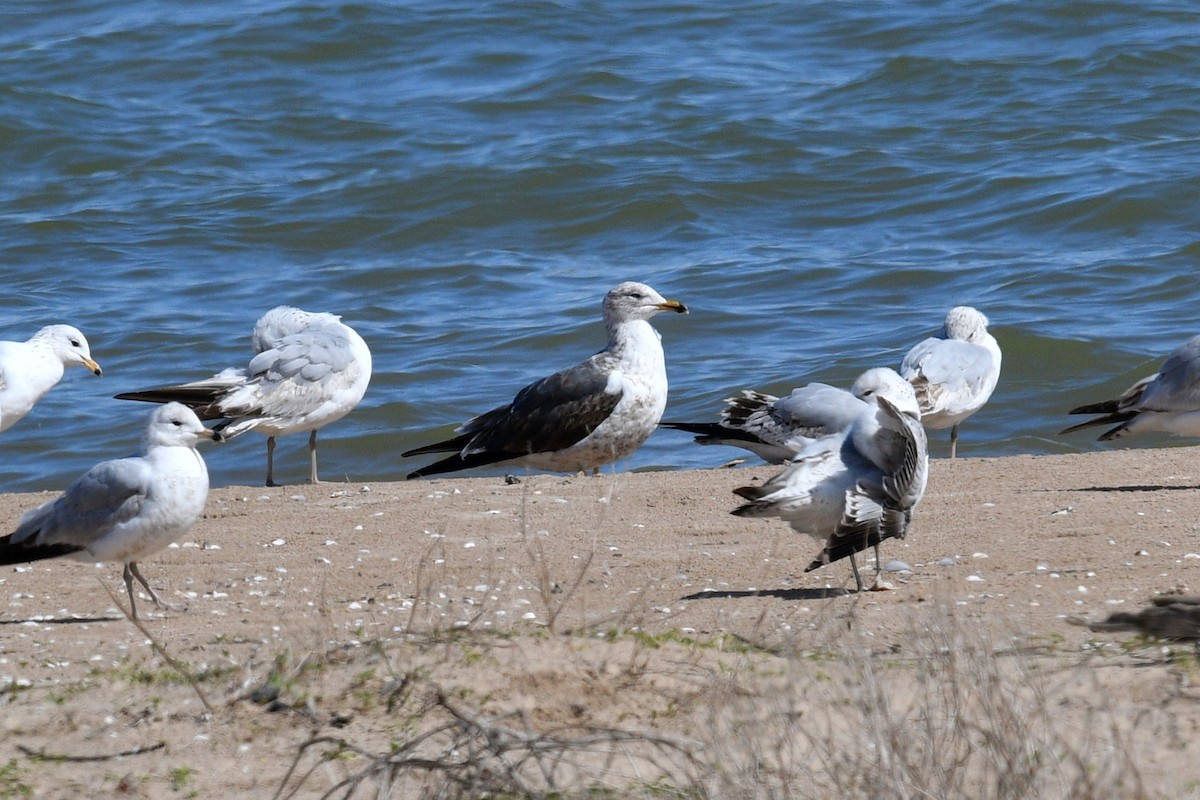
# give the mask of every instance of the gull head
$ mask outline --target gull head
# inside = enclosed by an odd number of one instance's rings
[[[947,314],[944,323],[942,333],[943,338],[972,342],[976,342],[986,334],[989,321],[985,315],[972,307],[966,306],[953,307]]]
[[[69,325],[58,324],[44,327],[33,338],[47,343],[64,366],[79,364],[85,366],[97,376],[103,375],[101,367],[91,356],[88,341],[79,330]]]
[[[646,320],[663,311],[670,311],[683,314],[689,313],[687,307],[679,301],[666,299],[651,287],[642,283],[627,281],[616,286],[606,294],[603,304],[604,317],[606,321],[621,322],[632,320]]]
[[[200,440],[223,441],[223,437],[220,433],[205,427],[192,409],[178,402],[170,402],[156,409],[152,415],[146,429],[145,441],[147,445],[194,447]]]
[[[891,405],[901,412],[909,415],[916,419],[920,420],[920,408],[912,385],[891,368],[880,367],[867,370],[852,385],[850,391],[856,397],[870,404],[878,405],[878,398],[882,397],[889,401]]]

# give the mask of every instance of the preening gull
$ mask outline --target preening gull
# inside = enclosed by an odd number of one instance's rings
[[[123,562],[123,577],[130,600],[132,616],[137,617],[132,581],[136,577],[157,607],[166,606],[140,573],[137,562],[178,540],[203,513],[209,485],[206,465],[195,447],[200,439],[221,440],[220,434],[205,428],[192,410],[175,402],[154,411],[147,426],[141,455],[101,462],[76,479],[60,497],[24,514],[13,533],[0,538],[0,564],[12,564],[62,556],[93,562]]]
[[[858,591],[863,588],[854,554],[873,546],[876,557],[876,586],[880,585],[879,543],[887,538],[904,538],[915,508],[924,494],[928,472],[926,440],[913,387],[890,368],[869,369],[857,382],[865,405],[853,423],[841,432],[814,440],[785,469],[760,486],[741,487],[734,492],[749,502],[731,512],[744,517],[780,517],[798,532],[807,534],[824,543],[821,553],[806,567],[806,572],[849,556]]]
[[[905,356],[898,372],[913,385],[921,411],[922,422],[927,429],[951,428],[951,459],[956,457],[959,424],[984,406],[995,389],[1001,371],[1001,351],[994,337],[987,331],[988,319],[984,314],[968,306],[953,307],[947,314],[943,327],[937,336],[926,339],[914,346]]]
[[[727,398],[719,423],[662,422],[662,426],[698,434],[694,440],[697,444],[737,446],[749,450],[769,463],[783,463],[792,459],[814,440],[843,430],[855,420],[864,407],[863,401],[858,399],[857,384],[848,391],[822,383],[811,383],[782,398],[754,390],[742,390],[740,396]]]
[[[677,301],[664,299],[657,291],[642,283],[624,282],[609,291],[603,300],[603,317],[608,339],[607,347],[577,366],[553,374],[522,389],[512,402],[470,419],[457,429],[455,438],[407,451],[402,456],[449,452],[454,455],[410,473],[409,479],[508,461],[547,471],[586,472],[617,460],[635,451],[653,432],[666,406],[667,380],[661,337],[647,320],[662,311],[687,313],[687,307]]]
[[[1117,399],[1071,409],[1070,414],[1096,414],[1100,416],[1064,429],[1061,433],[1067,433],[1091,426],[1118,424],[1098,437],[1100,441],[1108,441],[1141,431],[1161,431],[1183,436],[1200,436],[1200,334],[1178,347],[1169,354],[1159,371],[1136,382]]]
[[[51,325],[42,328],[26,342],[0,341],[0,432],[6,430],[27,414],[37,402],[61,380],[66,367],[77,364],[85,366],[97,376],[103,375],[101,367],[91,356],[87,340],[80,331],[70,325]]]
[[[340,317],[329,313],[312,313],[281,305],[267,312],[257,322],[252,333],[254,356],[245,368],[228,368],[210,378],[201,381],[119,394],[116,398],[160,403],[178,401],[192,408],[204,420],[222,420],[215,427],[227,440],[252,429],[267,436],[267,486],[274,486],[273,459],[275,437],[309,430],[310,483],[318,483],[316,443],[318,429],[345,416],[361,402],[371,377],[372,356],[365,342],[352,328],[340,322]]]

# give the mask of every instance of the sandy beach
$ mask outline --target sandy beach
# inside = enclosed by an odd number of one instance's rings
[[[1033,796],[1184,797],[1200,794],[1194,680],[1200,669],[1191,644],[1150,642],[1130,633],[1097,633],[1075,623],[1142,608],[1155,594],[1200,592],[1200,448],[1182,447],[1073,455],[932,461],[929,488],[907,540],[883,545],[892,591],[854,593],[848,561],[803,573],[819,547],[777,521],[734,518],[732,488],[770,476],[774,467],[568,477],[520,473],[518,482],[487,478],[213,489],[203,518],[182,543],[142,563],[143,572],[164,598],[188,608],[161,612],[142,599],[140,628],[126,618],[119,566],[44,561],[4,570],[0,679],[3,695],[0,796],[275,797],[366,797],[583,796],[589,789],[623,797]],[[0,516],[9,522],[53,494],[0,496]]]

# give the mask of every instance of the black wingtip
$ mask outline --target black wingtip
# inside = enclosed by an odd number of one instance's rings
[[[482,453],[473,454],[467,459],[463,458],[461,452],[454,452],[450,456],[426,465],[412,471],[406,477],[406,481],[460,470],[489,463],[495,460]],[[407,456],[446,452],[446,446],[452,442],[442,442],[406,451],[403,455]]]
[[[734,509],[729,512],[732,515],[742,517],[752,516],[751,512],[756,508],[755,503],[748,503]]]
[[[1123,423],[1107,431],[1097,438],[1098,441],[1107,442],[1121,437],[1126,434],[1128,427],[1126,423]]]
[[[162,389],[153,389],[128,392],[124,392],[114,395],[114,399],[163,404],[174,401],[184,402],[184,400],[173,395]]]
[[[524,453],[494,452],[485,451],[471,454],[464,458],[460,453],[456,453],[446,458],[415,470],[407,475],[406,479],[412,479],[454,472],[477,467],[490,466],[521,457]]]
[[[732,490],[734,494],[748,501],[759,501],[766,493],[763,486],[748,485],[736,488]]]
[[[671,421],[663,421],[658,423],[659,427],[669,428],[695,434],[713,436],[724,431],[719,424],[715,423],[681,422]]]
[[[1071,415],[1090,414],[1110,414],[1118,412],[1119,408],[1119,400],[1111,400],[1102,402],[1075,407],[1067,413]]]
[[[1071,433],[1100,424],[1098,421],[1090,420],[1070,426],[1059,431],[1057,435],[1063,435]]]
[[[218,406],[222,394],[211,387],[200,388],[184,386],[165,386],[144,390],[125,392],[114,395],[115,399],[163,404],[171,402],[178,402],[189,407],[203,420],[208,420],[224,418],[225,414]]]
[[[453,438],[409,449],[400,454],[403,458],[440,453],[456,453],[464,449],[473,438],[474,434],[463,434]]]
[[[406,476],[406,480],[410,480],[462,470],[474,466],[479,466],[490,462],[482,459],[477,463],[469,463],[456,453],[456,454],[413,471]]]
[[[761,438],[741,429],[728,427],[717,423],[660,422],[659,426],[695,434],[694,443],[702,445],[719,444],[735,446],[737,442],[764,443]]]
[[[1090,427],[1118,423],[1116,427],[1108,431],[1099,437],[1099,441],[1106,441],[1116,437],[1119,433],[1125,429],[1125,424],[1136,416],[1136,412],[1126,412],[1124,413],[1111,413],[1075,424],[1059,431],[1059,435],[1067,434]],[[1079,412],[1083,413],[1094,413],[1092,412]],[[1069,413],[1076,413],[1075,410]]]
[[[8,537],[4,537],[0,542],[0,565],[8,565],[25,563],[70,555],[81,551],[85,548],[73,545],[61,544],[27,545],[23,543],[11,543]]]

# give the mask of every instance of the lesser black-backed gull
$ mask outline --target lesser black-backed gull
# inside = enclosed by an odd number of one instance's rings
[[[577,366],[550,375],[522,389],[511,402],[468,420],[456,430],[457,437],[404,452],[403,457],[448,452],[454,455],[409,473],[409,479],[504,462],[523,465],[539,470],[586,473],[631,454],[648,438],[661,418],[667,400],[667,379],[661,337],[647,320],[663,311],[688,313],[683,303],[666,299],[648,285],[625,281],[608,292],[603,301],[603,319],[609,342],[605,348]]]

